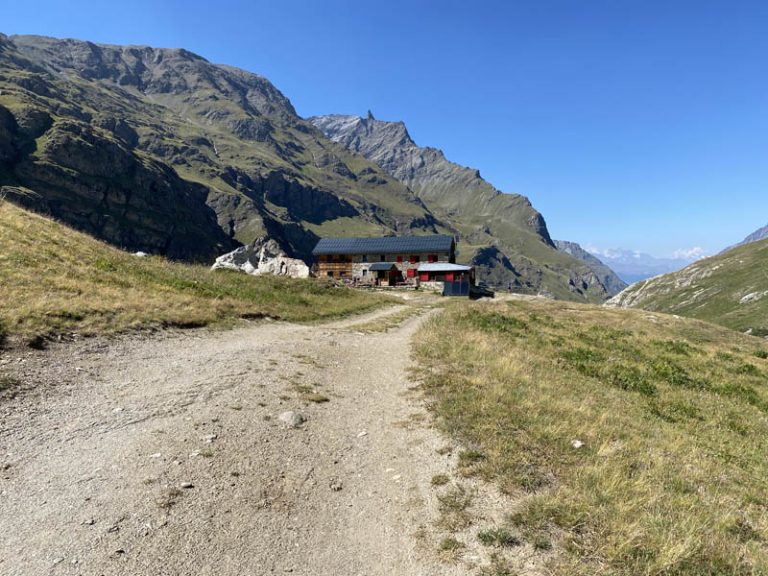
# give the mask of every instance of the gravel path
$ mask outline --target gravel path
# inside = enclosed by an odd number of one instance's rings
[[[421,399],[409,390],[409,341],[425,313],[386,333],[357,333],[354,325],[404,308],[398,307],[364,317],[320,326],[303,326],[267,322],[227,332],[193,331],[61,345],[20,358],[4,356],[4,369],[18,374],[26,389],[14,398],[0,400],[0,573],[8,576],[46,574],[249,575],[281,573],[304,575],[463,575],[484,558],[467,549],[461,562],[447,562],[437,554],[437,505],[431,477],[453,471],[454,457],[441,450],[447,443],[428,423]],[[307,418],[299,428],[291,428],[278,417],[289,409]]]

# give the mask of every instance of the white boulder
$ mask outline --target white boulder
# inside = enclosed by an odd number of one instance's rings
[[[211,269],[230,269],[242,271],[254,275],[268,274],[298,278],[307,278],[310,274],[310,270],[306,263],[299,259],[288,257],[276,241],[262,236],[249,245],[241,247],[216,259]]]

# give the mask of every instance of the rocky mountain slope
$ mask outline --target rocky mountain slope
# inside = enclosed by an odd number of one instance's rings
[[[115,46],[34,36],[0,36],[0,184],[4,196],[21,205],[49,215],[120,247],[166,255],[172,258],[212,262],[215,257],[264,236],[274,239],[289,256],[308,259],[318,236],[447,233],[459,235],[462,259],[478,264],[486,280],[529,293],[545,292],[560,298],[600,301],[608,295],[598,277],[583,263],[555,250],[542,218],[524,197],[499,194],[473,171],[448,163],[438,151],[424,151],[422,161],[430,168],[432,181],[445,174],[442,187],[426,187],[419,171],[402,181],[364,156],[328,139],[316,126],[298,116],[289,100],[263,77],[231,67],[213,64],[189,51],[138,46]]]
[[[266,79],[242,70],[213,64],[190,52],[141,46],[108,46],[79,41],[27,36],[0,37],[0,181],[8,198],[53,216],[119,246],[164,254],[176,258],[212,261],[215,256],[267,234],[293,255],[307,257],[318,235],[326,233],[371,234],[404,232],[427,233],[436,231],[436,220],[412,192],[373,163],[330,142],[311,124],[298,117],[290,102]]]
[[[749,331],[756,335],[768,336],[768,243],[767,239],[737,247],[723,254],[698,261],[680,271],[649,279],[631,286],[610,300],[606,305],[615,307],[636,308],[677,314],[710,321],[743,331]]]
[[[514,286],[516,290],[553,292],[558,298],[581,294],[588,299],[599,300],[611,292],[585,263],[557,250],[549,234],[544,219],[532,206],[526,197],[515,194],[503,194],[482,178],[477,170],[461,166],[446,159],[441,149],[418,147],[410,136],[404,123],[376,120],[370,112],[366,118],[346,115],[331,115],[314,117],[309,120],[334,141],[374,162],[415,192],[441,221],[460,237],[460,260],[478,265],[481,278],[500,287]]]
[[[578,243],[566,241],[554,240],[555,245],[559,251],[568,254],[585,262],[590,269],[596,274],[602,284],[606,289],[609,295],[613,296],[619,293],[627,287],[627,283],[622,280],[612,269],[595,256],[581,247]]]

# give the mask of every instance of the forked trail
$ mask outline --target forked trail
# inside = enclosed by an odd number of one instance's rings
[[[387,332],[360,333],[355,324],[399,311],[395,308],[366,317],[319,326],[266,323],[226,332],[201,331],[70,344],[13,363],[29,390],[0,404],[0,571],[4,575],[51,574],[178,574],[235,575],[289,573],[304,575],[394,575],[465,574],[480,557],[445,563],[437,556],[434,474],[451,474],[454,459],[442,449],[448,442],[429,426],[420,399],[409,391],[409,341],[425,314]],[[289,428],[278,416],[289,409],[307,417],[300,428]]]

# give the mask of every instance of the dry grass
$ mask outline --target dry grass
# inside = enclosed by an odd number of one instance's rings
[[[555,548],[550,568],[554,574],[673,575],[768,574],[768,465],[763,442],[768,432],[768,367],[766,342],[699,321],[554,302],[458,304],[426,324],[416,341],[416,353],[424,367],[423,382],[444,429],[475,450],[464,459],[478,474],[499,484],[503,492],[522,496],[521,504],[507,519],[535,549]],[[461,337],[445,338],[447,332]]]
[[[2,281],[2,297],[0,301],[0,344],[7,335],[16,334],[32,340],[35,336],[76,331],[83,334],[114,332],[147,327],[190,327],[227,324],[237,319],[271,317],[294,321],[312,321],[341,316],[375,308],[388,301],[384,297],[338,288],[324,282],[270,277],[254,277],[235,272],[221,271],[211,272],[207,267],[173,263],[159,257],[139,258],[114,248],[38,215],[25,211],[3,201],[0,205],[0,277]]]

